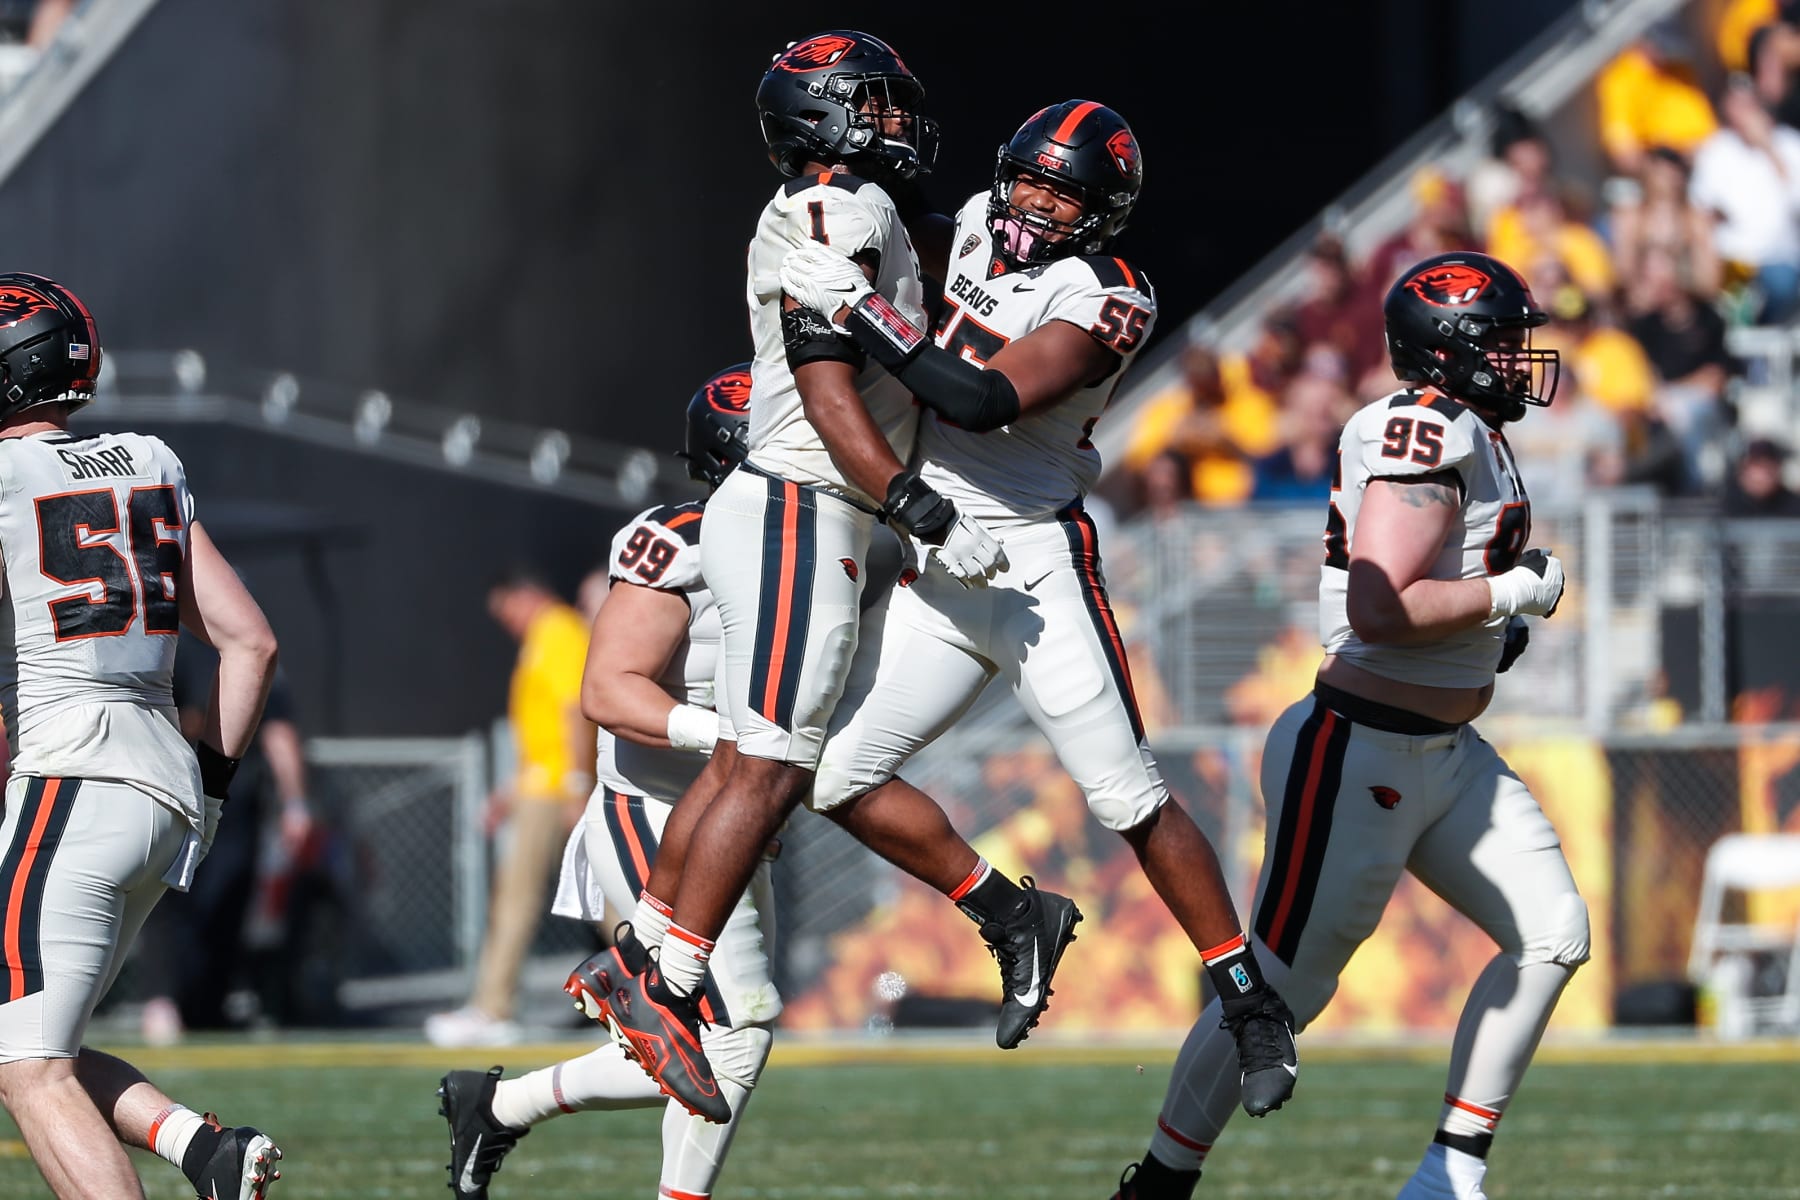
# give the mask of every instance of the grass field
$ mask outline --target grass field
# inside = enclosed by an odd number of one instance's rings
[[[904,1197],[1107,1200],[1123,1165],[1140,1155],[1163,1092],[1170,1053],[1031,1045],[1016,1053],[895,1044],[866,1051],[779,1045],[718,1191],[721,1200]],[[1493,1200],[1674,1197],[1702,1200],[1800,1200],[1800,1046],[1778,1044],[1719,1052],[1683,1043],[1545,1053],[1506,1118],[1488,1176]],[[432,1092],[443,1069],[489,1062],[408,1044],[233,1043],[123,1052],[179,1099],[273,1131],[288,1154],[277,1200],[445,1196],[446,1133]],[[1326,1047],[1306,1052],[1300,1093],[1289,1107],[1259,1123],[1240,1117],[1221,1140],[1199,1197],[1391,1200],[1429,1136],[1442,1092],[1443,1050],[1385,1053]],[[493,1187],[494,1200],[554,1197],[650,1200],[656,1195],[656,1113],[581,1113],[544,1124],[514,1152]],[[44,1196],[44,1188],[11,1127],[0,1117],[0,1200]],[[190,1198],[178,1171],[146,1155],[139,1164],[151,1200]],[[501,1058],[510,1068],[542,1065],[577,1046],[516,1048]]]

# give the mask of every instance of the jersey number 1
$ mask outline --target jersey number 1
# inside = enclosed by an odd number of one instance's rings
[[[121,532],[118,497],[110,488],[42,497],[35,502],[40,536],[40,572],[49,579],[65,585],[88,587],[86,593],[49,601],[57,641],[126,634],[141,607],[147,634],[177,634],[180,628],[175,582],[182,560],[182,547],[176,532],[183,527],[172,484],[133,488],[127,504],[129,561],[104,537]],[[94,599],[91,584],[101,586],[103,597]]]

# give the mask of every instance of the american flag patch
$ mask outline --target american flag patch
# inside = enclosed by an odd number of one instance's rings
[[[864,309],[872,327],[903,353],[913,351],[924,339],[924,335],[880,293],[876,292],[869,295],[860,307]]]
[[[68,358],[72,360],[87,360],[90,356],[90,348],[88,344],[72,343],[68,347]]]

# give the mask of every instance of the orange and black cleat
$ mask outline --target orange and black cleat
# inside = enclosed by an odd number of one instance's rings
[[[575,1007],[592,1019],[605,1023],[608,1017],[606,999],[622,982],[641,975],[650,962],[648,952],[636,936],[630,922],[623,922],[615,930],[615,944],[588,957],[573,969],[562,989],[574,999]]]
[[[658,967],[652,964],[647,971],[616,985],[604,1000],[606,1018],[615,1038],[664,1091],[695,1115],[714,1123],[726,1123],[732,1115],[703,1049],[700,1034],[702,1020],[699,996],[678,994],[663,981]]]

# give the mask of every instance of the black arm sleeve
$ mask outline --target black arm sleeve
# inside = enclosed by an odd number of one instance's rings
[[[1020,402],[1015,389],[1002,372],[984,369],[932,344],[878,293],[872,293],[852,309],[845,325],[856,344],[911,390],[920,401],[959,427],[974,432],[988,432],[1009,424],[1019,416]]]
[[[784,311],[781,318],[786,359],[791,371],[813,361],[839,361],[849,363],[859,374],[866,362],[865,354],[853,342],[838,334],[828,322],[810,309],[796,308]]]

